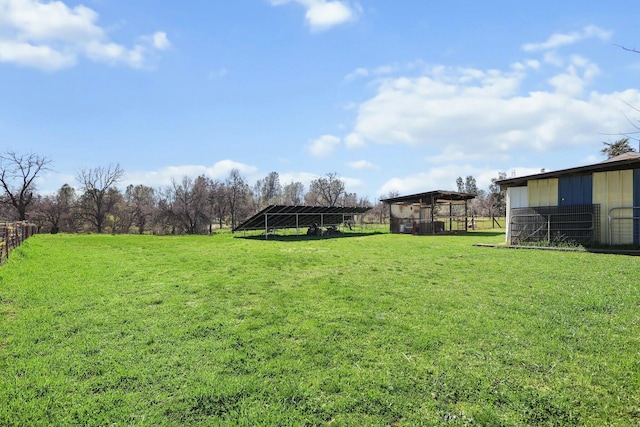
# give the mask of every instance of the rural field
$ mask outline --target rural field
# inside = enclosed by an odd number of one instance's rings
[[[640,424],[640,258],[592,253],[476,247],[473,243],[502,243],[505,235],[487,230],[464,235],[423,237],[382,233],[354,234],[336,238],[238,238],[226,233],[212,236],[36,235],[25,242],[0,269],[0,425],[207,426],[631,426]]]

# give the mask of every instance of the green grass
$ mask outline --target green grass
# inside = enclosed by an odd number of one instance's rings
[[[177,237],[83,235],[38,235],[26,241],[0,270],[0,425],[100,425],[123,426],[191,425],[472,426],[640,426],[640,290],[638,284],[639,258],[588,253],[480,248],[473,243],[503,243],[504,235],[485,231],[455,236],[419,236],[382,234],[326,239],[241,239],[229,235]]]

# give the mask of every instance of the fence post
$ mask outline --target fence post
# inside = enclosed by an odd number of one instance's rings
[[[8,223],[5,223],[5,251],[6,255],[5,259],[7,259],[9,258],[9,254],[10,248],[9,249],[10,242],[9,231],[9,227]]]
[[[1,264],[8,259],[11,251],[19,246],[27,239],[33,235],[36,231],[35,225],[27,223],[26,221],[20,222],[12,222],[4,221],[0,223],[0,264]]]
[[[0,247],[0,263],[2,263],[4,258],[4,252],[6,249],[6,238],[5,236],[2,240],[3,240],[3,244]],[[0,225],[0,230],[3,230],[6,237],[6,224],[6,222],[4,226]]]

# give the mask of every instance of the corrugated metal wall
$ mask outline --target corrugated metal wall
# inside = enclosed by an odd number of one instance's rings
[[[633,202],[635,207],[640,207],[640,169],[635,169],[633,172],[633,184],[634,200]],[[633,239],[634,245],[640,245],[640,220],[635,220],[634,223],[633,235]],[[639,218],[640,216],[640,208],[636,208],[634,211],[634,217]]]
[[[528,207],[528,187],[509,187],[507,189],[507,193],[506,220],[507,226],[506,239],[507,243],[511,241],[511,209],[516,208],[524,208]]]
[[[549,179],[544,179],[528,181],[528,207],[549,206],[558,206],[558,178],[551,178]]]
[[[615,245],[624,244],[633,244],[633,237],[632,233],[612,235],[608,219],[609,213],[612,208],[626,207],[634,206],[634,170],[623,170],[621,171],[599,172],[593,173],[593,203],[601,205],[601,236],[600,241]]]
[[[560,177],[558,183],[558,206],[564,206],[589,205],[593,203],[593,186],[592,175],[582,175],[583,176]]]
[[[590,175],[545,179],[529,180],[526,187],[513,187],[507,189],[507,224],[510,224],[510,212],[512,208],[554,206],[569,206],[593,204],[600,204],[600,213],[599,236],[596,237],[599,242],[616,245],[622,245],[631,244],[640,245],[640,220],[634,220],[633,217],[640,217],[640,169],[619,171],[597,172]],[[510,238],[510,228],[508,225],[507,234],[507,242]],[[608,220],[610,212],[613,212],[612,221]]]

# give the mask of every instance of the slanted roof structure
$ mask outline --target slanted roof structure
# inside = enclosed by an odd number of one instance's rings
[[[424,235],[459,232],[468,230],[467,205],[468,200],[474,199],[476,195],[450,191],[438,190],[384,199],[380,200],[390,206],[390,233],[408,233]],[[448,209],[441,209],[448,204]]]
[[[464,193],[439,190],[426,192],[380,200],[388,204],[401,203],[412,204],[410,203],[433,204],[445,202],[447,203],[452,202],[463,202],[469,200],[474,199],[475,195]]]
[[[598,163],[582,166],[525,176],[504,179],[495,182],[502,188],[526,186],[528,181],[540,179],[558,178],[590,174],[596,172],[604,172],[620,170],[632,169],[640,167],[640,153],[634,152],[629,152],[611,158]]]
[[[315,223],[320,227],[338,225],[353,219],[355,215],[362,214],[370,210],[372,208],[364,207],[332,207],[310,206],[295,206],[271,205],[259,212],[236,227],[233,231],[262,230],[309,227]]]

